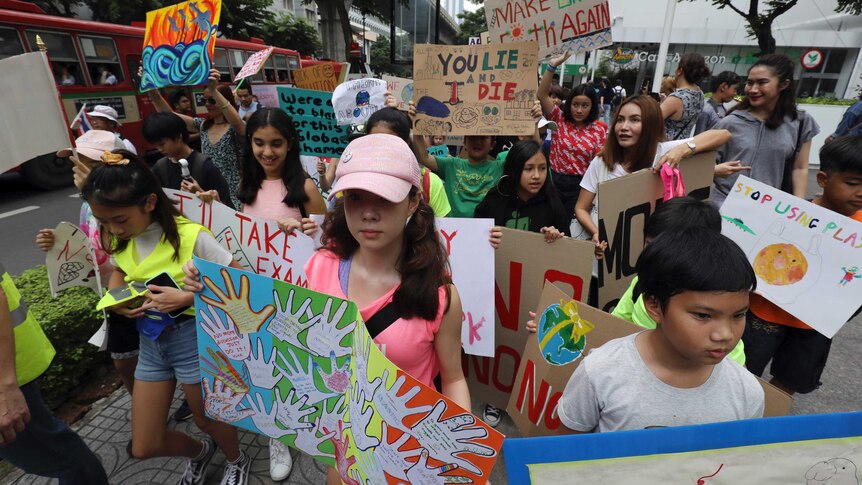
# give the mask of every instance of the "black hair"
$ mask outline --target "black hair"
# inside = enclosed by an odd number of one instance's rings
[[[739,85],[741,79],[739,75],[732,71],[723,71],[713,78],[710,84],[710,90],[714,93],[720,88],[721,84],[726,84],[729,86]]]
[[[523,140],[515,143],[509,151],[506,157],[503,169],[503,174],[494,189],[503,195],[509,197],[516,197],[517,191],[525,164],[531,158],[537,154],[542,154],[543,158],[542,145],[534,140]],[[554,185],[550,173],[550,167],[548,164],[547,176],[540,191],[547,199],[555,216],[554,220],[566,219],[566,212]]]
[[[849,172],[858,174],[862,174],[862,135],[839,137],[822,147],[819,153],[820,165],[820,170],[827,173],[840,172]]]
[[[169,139],[173,140],[180,136],[184,143],[188,143],[189,135],[188,129],[184,121],[176,114],[172,112],[157,112],[148,116],[144,121],[142,125],[142,134],[146,141],[153,144],[165,139]]]
[[[253,91],[252,86],[248,79],[247,78],[246,82],[241,82],[243,83],[236,85],[238,86],[233,89],[237,92],[241,89],[247,90],[249,94],[249,95],[253,95]]]
[[[565,100],[569,96],[570,92],[568,88],[561,86],[557,84],[552,84],[549,89],[549,96],[557,97],[561,100]]]
[[[701,201],[688,196],[674,198],[658,206],[655,211],[647,220],[644,226],[644,236],[654,238],[669,230],[689,228],[703,228],[712,230],[721,233],[721,217],[719,211],[708,202]]]
[[[406,114],[396,108],[390,107],[385,107],[373,113],[364,124],[364,134],[370,133],[373,128],[380,124],[384,124],[400,138],[409,144],[411,141],[411,124],[410,120]]]
[[[662,310],[665,310],[671,297],[687,291],[708,292],[747,292],[756,289],[756,277],[754,271],[745,254],[737,244],[725,236],[713,230],[700,227],[665,231],[645,248],[638,259],[637,270],[640,285],[644,296],[656,298]]]
[[[113,207],[144,206],[151,195],[156,195],[156,202],[152,217],[162,228],[165,240],[169,242],[174,249],[173,259],[178,261],[180,244],[176,218],[180,213],[164,192],[161,184],[148,165],[127,150],[114,150],[113,153],[121,155],[130,162],[125,165],[99,164],[89,175],[82,190],[82,198],[89,203]],[[102,230],[100,235],[102,246],[109,255],[127,249],[129,241],[116,238],[108,230]]]
[[[191,99],[186,91],[181,89],[178,89],[169,95],[169,101],[172,108],[175,108],[180,101],[183,97]]]
[[[305,190],[305,182],[308,177],[300,161],[299,138],[292,118],[283,110],[275,108],[259,108],[249,119],[246,126],[245,146],[240,166],[241,174],[237,197],[243,204],[250,204],[254,203],[265,176],[263,169],[255,157],[253,151],[253,138],[256,131],[267,126],[275,128],[287,141],[290,146],[282,168],[282,178],[287,194],[282,202],[289,207],[301,208],[310,199]]]
[[[692,52],[683,55],[679,63],[678,68],[681,69],[684,76],[687,81],[692,84],[697,84],[704,78],[710,75],[710,71],[705,62],[703,55]]]
[[[774,109],[765,123],[768,129],[774,129],[780,126],[788,115],[793,120],[797,120],[798,114],[795,97],[796,89],[793,76],[795,66],[793,60],[784,54],[769,54],[761,57],[749,68],[749,72],[759,66],[767,66],[777,78],[779,86],[787,80],[788,86],[779,92],[779,97]],[[747,96],[743,100],[727,112],[729,113],[738,109],[746,110],[751,107],[750,101]]]
[[[565,119],[573,124],[575,121],[571,111],[571,103],[574,97],[579,96],[585,96],[589,98],[591,102],[591,107],[588,117],[583,121],[587,126],[597,120],[599,116],[599,98],[592,84],[587,83],[576,86],[572,89],[560,107]]]

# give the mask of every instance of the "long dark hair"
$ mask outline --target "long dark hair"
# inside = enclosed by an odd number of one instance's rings
[[[235,107],[236,103],[235,97],[229,85],[221,84],[216,88],[223,97],[224,97],[228,104]],[[202,132],[207,130],[214,125],[214,118],[207,118],[203,124],[201,128]]]
[[[497,191],[508,198],[516,196],[522,173],[526,162],[535,155],[540,154],[544,158],[541,144],[533,140],[523,140],[515,143],[506,156],[503,171],[503,175],[493,190]],[[565,214],[565,210],[550,176],[550,170],[548,170],[547,177],[540,191],[547,199],[555,215]]]
[[[639,155],[628,171],[632,172],[647,168],[653,164],[658,145],[663,140],[664,134],[661,109],[657,101],[650,96],[639,94],[627,98],[617,107],[613,115],[611,128],[602,151],[601,156],[608,169],[612,171],[616,162],[623,161],[623,149],[619,143],[614,127],[622,107],[632,102],[641,108],[641,132],[637,144],[629,150]]]
[[[401,277],[401,284],[394,294],[393,301],[401,317],[406,318],[417,316],[426,320],[435,320],[440,310],[438,292],[438,287],[452,283],[447,253],[436,233],[434,213],[430,206],[420,197],[417,209],[404,228],[402,249],[396,265]],[[330,251],[342,259],[350,258],[360,246],[348,228],[344,205],[344,198],[340,198],[328,213],[323,224],[322,249]],[[408,197],[412,199],[417,196],[419,191],[416,187],[412,187]],[[448,310],[449,292],[447,285],[447,308]]]
[[[758,66],[767,66],[777,78],[779,85],[789,80],[788,86],[779,92],[779,97],[775,107],[765,123],[767,128],[774,129],[780,126],[784,121],[785,117],[789,116],[792,120],[796,120],[798,116],[795,98],[796,87],[793,75],[795,67],[793,60],[784,54],[769,54],[761,57],[753,64],[749,71]],[[749,98],[747,96],[727,113],[739,110],[748,110],[751,106]]]
[[[589,114],[584,121],[584,125],[589,125],[598,119],[599,113],[599,98],[592,84],[580,84],[572,89],[560,107],[565,119],[571,123],[575,122],[574,118],[571,111],[571,103],[573,98],[577,96],[585,96],[589,98],[591,102],[591,109]]]
[[[700,54],[691,52],[682,56],[678,66],[687,81],[692,84],[699,84],[702,80],[710,75],[710,70],[706,65],[704,57]]]
[[[265,177],[264,171],[254,155],[252,146],[254,133],[259,129],[269,126],[273,127],[286,139],[290,146],[282,167],[282,181],[287,190],[287,194],[282,202],[289,207],[300,207],[310,199],[304,190],[305,182],[308,177],[303,168],[300,159],[299,138],[292,118],[281,109],[273,108],[259,108],[249,119],[246,126],[245,148],[240,166],[241,172],[240,182],[237,197],[243,204],[251,204],[255,202],[259,190]]]
[[[116,165],[100,164],[90,173],[82,190],[82,196],[85,201],[111,207],[126,207],[137,206],[143,208],[151,195],[156,194],[156,203],[151,218],[161,226],[164,233],[163,237],[174,249],[173,259],[178,261],[180,244],[179,235],[175,218],[181,214],[163,191],[161,184],[147,165],[139,160],[137,156],[126,150],[116,150],[112,153],[119,154],[130,161],[127,165]],[[121,240],[115,237],[107,230],[101,230],[100,241],[106,253],[111,254],[124,251],[128,246],[128,240]]]

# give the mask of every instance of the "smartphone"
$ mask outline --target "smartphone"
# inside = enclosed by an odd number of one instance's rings
[[[152,285],[168,287],[172,287],[180,289],[179,285],[175,281],[167,272],[163,272],[145,282],[146,286]],[[187,307],[181,308],[167,314],[174,318],[178,318],[182,313],[192,307],[187,305]]]

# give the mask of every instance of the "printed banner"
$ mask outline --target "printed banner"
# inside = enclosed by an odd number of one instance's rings
[[[370,78],[344,82],[336,87],[332,96],[332,102],[338,124],[341,125],[364,124],[372,114],[385,106],[385,101],[387,89],[387,84],[383,80]]]
[[[192,0],[148,12],[146,18],[146,28],[142,58],[143,74],[140,83],[141,92],[169,86],[196,85],[206,84],[212,64],[222,0]]]
[[[539,56],[545,58],[558,55],[569,50],[574,54],[606,47],[613,44],[611,33],[611,14],[608,0],[560,0],[556,2],[533,2],[529,0],[487,0],[485,4],[485,11],[491,39],[496,43],[507,44],[512,42],[535,41],[539,43]]]
[[[662,202],[664,188],[660,176],[650,170],[643,170],[636,173],[601,183],[598,188],[597,197],[599,221],[598,227],[601,240],[608,243],[603,260],[598,261],[598,285],[599,305],[602,310],[610,313],[628,287],[636,272],[636,262],[643,249],[643,227],[647,219]],[[683,176],[688,195],[700,200],[709,200],[713,179],[715,152],[706,152],[683,161],[679,166]]]
[[[40,52],[34,52],[0,59],[0,98],[4,107],[0,114],[0,144],[5,152],[0,159],[0,174],[35,157],[47,154],[52,154],[61,149],[71,146],[68,129],[59,102],[59,94],[46,55]],[[23,98],[28,102],[22,103]]]
[[[256,75],[260,70],[273,51],[275,47],[268,47],[268,48],[257,52],[248,58],[242,68],[237,74],[233,80],[238,84],[243,79],[250,76]]]
[[[862,450],[862,412],[770,418],[666,428],[534,438],[507,439],[504,448],[509,483],[602,484],[610,485],[644,483],[681,484],[794,483],[814,485],[841,484],[858,484],[858,467]]]
[[[414,100],[417,112],[414,130],[415,134],[434,135],[516,135],[533,133],[536,125],[530,113],[537,92],[538,44],[534,41],[491,45],[457,46],[417,44],[414,49]]]
[[[102,292],[98,269],[95,263],[95,258],[92,247],[87,236],[74,224],[67,222],[60,222],[54,230],[54,247],[46,253],[46,263],[52,296],[56,297],[60,291],[76,286],[82,286],[90,288],[100,296]]]
[[[862,245],[862,223],[849,218],[741,175],[722,207],[723,234],[734,240],[747,254],[757,276],[757,292],[767,299],[827,337],[832,338],[862,305],[862,261],[860,257]]]
[[[409,102],[413,100],[413,80],[404,78],[383,75],[382,79],[387,83],[387,90],[394,96],[398,103],[397,108],[406,111],[408,108]]]
[[[313,240],[298,230],[289,235],[281,230],[276,222],[251,216],[238,212],[219,202],[204,203],[191,193],[170,189],[164,189],[169,198],[175,201],[180,211],[185,217],[210,229],[221,246],[228,250],[244,269],[302,287],[307,287],[307,280],[304,271],[304,266],[315,250]]]
[[[425,386],[392,364],[371,340],[355,304],[258,275],[194,259],[206,289],[195,296],[198,319],[198,341],[205,408],[209,417],[274,438],[336,468],[344,483],[486,483],[505,437],[431,388]]]
[[[515,387],[516,373],[521,364],[523,348],[530,334],[524,324],[530,319],[529,312],[534,309],[546,282],[554,283],[564,290],[568,298],[587,300],[594,249],[593,243],[571,239],[562,239],[548,245],[541,234],[503,228],[503,239],[495,254],[495,305],[496,309],[494,358],[464,355],[462,362],[472,395],[499,408],[506,408],[512,393],[516,391]]]
[[[293,71],[293,77],[294,83],[298,88],[328,92],[333,92],[338,84],[335,70],[333,64],[329,63],[324,63]]]
[[[278,87],[279,108],[287,112],[293,120],[297,129],[300,142],[300,155],[338,158],[347,146],[348,142],[348,129],[338,125],[332,103],[332,93],[319,91],[294,88]]]

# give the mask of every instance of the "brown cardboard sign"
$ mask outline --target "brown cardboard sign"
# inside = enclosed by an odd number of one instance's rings
[[[599,221],[598,226],[600,239],[608,244],[604,257],[598,264],[598,285],[599,307],[605,311],[611,311],[625,291],[636,273],[636,262],[644,246],[643,230],[646,220],[662,202],[664,189],[660,176],[650,170],[643,170],[633,174],[601,183],[598,188],[597,197]],[[685,160],[679,166],[682,173],[688,195],[701,200],[708,200],[713,182],[715,152],[706,152]]]
[[[514,388],[515,375],[521,361],[521,353],[529,334],[525,326],[546,282],[553,283],[563,290],[569,299],[586,300],[588,293],[594,248],[593,243],[566,238],[550,244],[546,242],[541,234],[504,228],[502,241],[495,255],[495,350],[493,358],[465,355],[462,362],[472,396],[485,402],[504,409]]]
[[[530,111],[534,103],[537,89],[538,42],[530,42],[484,45],[445,45],[417,44],[414,49],[414,82],[413,99],[417,111],[414,133],[424,135],[522,135],[534,133],[536,125]]]
[[[306,89],[330,92],[334,91],[338,84],[334,66],[330,63],[324,63],[301,69],[293,72],[293,77],[296,87]]]

